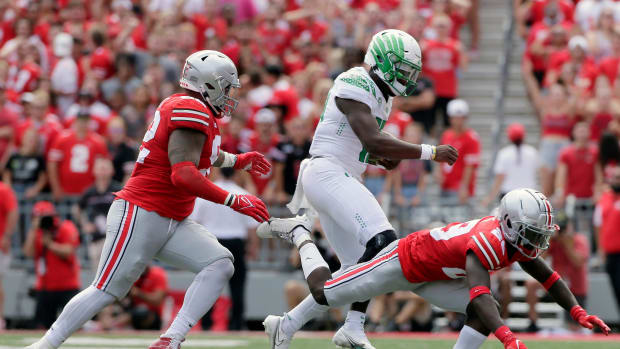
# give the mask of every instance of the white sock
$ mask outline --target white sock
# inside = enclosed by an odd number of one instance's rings
[[[301,259],[302,268],[304,273],[304,277],[307,279],[312,272],[318,268],[324,267],[329,270],[329,267],[321,255],[314,243],[307,243],[299,249],[299,252]]]
[[[91,285],[72,298],[67,304],[58,318],[42,338],[55,348],[58,348],[69,336],[82,327],[84,323],[91,319],[102,309],[115,301],[115,297],[105,292],[98,289]]]
[[[206,267],[197,274],[186,292],[182,307],[169,328],[162,337],[176,338],[183,339],[189,331],[207,312],[213,305],[221,293],[224,287],[234,272],[234,268],[231,259],[225,258],[216,261]]]
[[[318,304],[310,294],[300,303],[290,311],[284,315],[284,319],[281,325],[282,331],[288,336],[292,337],[294,333],[301,329],[302,326],[310,320],[322,315],[323,314],[328,311],[329,307],[324,305]]]
[[[358,330],[363,331],[366,317],[365,313],[360,312],[358,311],[350,310],[347,315],[344,326],[345,328],[353,330]]]
[[[453,348],[454,349],[478,349],[484,342],[488,338],[485,335],[466,325],[465,325],[460,332],[458,339]]]
[[[303,242],[308,241],[312,241],[312,240],[307,230],[301,227],[297,227],[293,230],[292,235],[293,233],[292,239],[296,247],[299,248],[299,247]]]

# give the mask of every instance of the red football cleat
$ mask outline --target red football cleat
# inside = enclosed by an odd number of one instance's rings
[[[158,340],[149,346],[149,349],[180,349],[181,347],[181,343],[184,340],[180,340],[176,338],[162,337],[161,336]]]

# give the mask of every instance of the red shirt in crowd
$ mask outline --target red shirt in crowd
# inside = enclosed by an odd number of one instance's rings
[[[595,167],[598,156],[598,151],[596,145],[589,145],[583,148],[578,148],[571,144],[563,149],[560,153],[559,158],[559,162],[567,166],[567,175],[565,191],[565,195],[573,195],[578,198],[591,198],[593,195],[593,189],[595,182]]]
[[[530,8],[529,17],[534,24],[540,22],[544,19],[545,15],[545,9],[549,3],[556,1],[554,0],[535,0]],[[560,0],[556,2],[558,2],[559,8],[564,20],[573,22],[574,6],[572,2],[568,0]]]
[[[554,238],[549,247],[548,252],[552,259],[552,263],[553,269],[559,273],[564,281],[567,283],[572,293],[578,296],[586,296],[588,290],[587,269],[588,267],[586,263],[578,267],[574,266],[565,251],[566,247],[562,246],[563,243]],[[574,243],[571,247],[576,253],[584,257],[587,262],[590,248],[586,237],[582,234],[576,233],[574,236]]]
[[[72,195],[80,194],[93,184],[94,180],[93,170],[95,159],[99,157],[108,157],[107,147],[104,139],[96,133],[90,132],[83,139],[79,139],[74,130],[67,130],[57,138],[49,152],[48,161],[58,162],[58,173],[59,181],[63,191],[67,194]]]
[[[535,24],[529,29],[529,33],[526,42],[526,49],[524,53],[524,59],[529,60],[532,64],[534,71],[544,71],[547,69],[549,56],[543,55],[543,56],[532,53],[530,49],[533,44],[538,41],[542,41],[542,46],[548,47],[550,43],[550,39],[549,37],[551,28],[546,22],[540,22]],[[565,21],[560,24],[569,32],[573,23]]]
[[[64,259],[52,252],[43,245],[43,232],[40,228],[36,233],[35,242],[35,263],[36,285],[36,290],[54,291],[76,290],[80,288],[80,281],[79,276],[80,266],[79,261],[75,253]],[[53,241],[60,244],[69,244],[75,247],[79,246],[79,235],[76,227],[70,220],[64,220],[58,227],[53,238]]]
[[[405,130],[408,125],[413,122],[411,117],[409,114],[396,109],[392,109],[392,112],[389,117],[383,130],[392,134],[400,138],[404,136]]]
[[[195,28],[196,32],[196,50],[201,50],[205,48],[205,44],[208,38],[215,36],[221,40],[227,37],[228,29],[228,25],[225,19],[221,18],[222,17],[209,18],[203,14],[197,14],[192,14],[191,21]]]
[[[441,184],[442,190],[457,191],[460,189],[461,183],[466,165],[470,165],[474,166],[474,172],[471,177],[470,182],[468,186],[470,195],[474,195],[475,176],[475,172],[479,164],[480,158],[480,142],[477,134],[474,130],[469,129],[459,134],[448,128],[444,133],[441,138],[440,144],[447,144],[451,145],[457,149],[459,154],[458,160],[451,166],[446,163],[441,163],[441,172],[443,180]]]
[[[147,270],[136,282],[133,286],[145,293],[152,293],[156,291],[168,291],[168,285],[167,274],[163,268],[156,266],[150,266]],[[133,305],[145,305],[150,310],[157,313],[161,318],[163,311],[164,301],[159,305],[152,305],[137,297],[132,297],[132,301]]]
[[[493,215],[484,218],[462,223],[453,223],[444,227],[412,233],[399,241],[397,252],[404,275],[407,280],[414,283],[465,278],[466,255],[470,251],[474,252],[482,264],[488,271],[499,270],[515,262],[528,260],[519,251],[515,252],[512,256],[508,255],[506,248],[507,243],[501,231],[499,222]]]
[[[618,66],[620,63],[620,57],[616,56],[610,56],[602,59],[599,63],[599,71],[600,75],[605,76],[608,80],[611,86],[614,86],[618,73]]]
[[[15,194],[11,188],[2,182],[0,182],[0,241],[6,232],[5,231],[7,218],[10,213],[17,209],[17,202]],[[1,251],[6,253],[7,251]]]
[[[17,125],[17,129],[15,143],[17,147],[21,146],[24,133],[30,128],[34,128],[37,132],[39,136],[39,146],[45,157],[47,157],[49,150],[56,139],[63,129],[62,125],[59,123],[56,115],[50,113],[46,115],[44,122],[35,121],[31,118],[27,118]]]
[[[587,57],[580,65],[574,81],[570,82],[583,90],[592,91],[594,87],[594,83],[599,73],[598,68],[594,61],[591,57]],[[555,52],[550,55],[549,60],[548,70],[554,70],[557,76],[561,75],[563,66],[571,60],[570,51],[567,49]],[[547,75],[544,80],[547,85],[551,82]]]
[[[100,80],[104,80],[110,78],[114,73],[114,64],[113,53],[108,48],[104,47],[97,47],[90,56],[90,70],[96,78]]]
[[[276,23],[273,27],[264,23],[260,23],[257,28],[257,33],[260,38],[260,43],[264,50],[273,55],[281,56],[286,48],[290,46],[291,38],[291,32],[289,28],[280,26]]]
[[[606,254],[620,253],[620,233],[618,229],[620,226],[620,195],[610,190],[604,193],[599,200],[596,207],[594,215],[594,225],[601,230],[599,230],[599,234],[600,244],[603,252]]]
[[[449,38],[446,42],[442,42],[435,40],[429,40],[425,42],[424,47],[423,58],[424,74],[433,81],[436,95],[440,97],[453,97],[457,96],[458,86],[457,70],[460,60],[459,42]]]
[[[543,117],[541,128],[542,126],[542,136],[560,136],[568,139],[571,137],[572,129],[575,123],[574,118],[566,114],[546,114]]]
[[[14,65],[10,67],[6,83],[6,95],[9,100],[17,103],[22,93],[26,92],[30,92],[34,90],[38,84],[38,80],[41,75],[41,70],[39,66],[33,63],[24,63],[26,64]]]
[[[8,127],[11,131],[11,135],[14,135],[17,129],[18,121],[18,116],[10,110],[5,105],[0,108],[0,128]],[[3,159],[4,155],[9,149],[12,142],[11,138],[0,138],[0,159]]]
[[[155,211],[159,215],[181,221],[190,215],[193,210],[196,196],[179,190],[172,182],[171,177],[172,169],[168,156],[168,142],[170,134],[178,128],[189,128],[205,134],[207,138],[203,147],[198,167],[203,172],[208,172],[219,154],[221,139],[219,128],[212,111],[204,102],[196,98],[179,93],[164,99],[158,107],[152,122],[143,139],[137,161],[131,176],[122,190],[115,195],[149,211]]]
[[[598,142],[603,132],[606,131],[609,124],[613,118],[612,114],[607,112],[601,112],[596,114],[590,122],[590,140],[594,142]]]

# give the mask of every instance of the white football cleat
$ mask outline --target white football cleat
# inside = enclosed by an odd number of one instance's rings
[[[268,221],[261,223],[257,229],[257,235],[262,238],[270,238],[277,237],[293,243],[293,230],[298,227],[301,227],[309,233],[311,232],[311,220],[305,215],[288,218],[272,218]]]
[[[363,331],[354,331],[341,327],[336,333],[332,339],[332,342],[336,345],[343,348],[362,349],[376,349],[370,342]]]
[[[45,338],[41,338],[41,339],[34,343],[24,348],[27,349],[55,349]]]
[[[292,337],[288,337],[281,329],[281,325],[282,321],[286,315],[286,313],[282,316],[277,316],[271,315],[267,316],[263,322],[263,325],[265,329],[265,333],[267,333],[269,337],[270,345],[270,349],[288,349],[292,340]]]

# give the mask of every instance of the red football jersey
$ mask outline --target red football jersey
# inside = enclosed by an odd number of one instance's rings
[[[81,194],[94,183],[94,176],[93,171],[95,159],[99,157],[109,157],[107,148],[104,138],[95,133],[89,132],[83,139],[79,139],[74,130],[67,130],[56,139],[50,150],[48,157],[49,161],[59,162],[58,168],[59,182],[64,192],[68,194]]]
[[[473,251],[488,271],[498,270],[518,261],[527,261],[528,259],[518,252],[508,257],[506,245],[498,220],[492,215],[484,218],[463,223],[453,223],[444,227],[416,232],[399,241],[398,252],[403,273],[407,280],[414,283],[462,278],[466,276],[466,256],[468,251]]]
[[[198,168],[206,174],[219,154],[221,138],[214,114],[206,104],[198,99],[184,94],[174,94],[161,102],[157,109],[152,122],[143,139],[136,165],[130,178],[124,188],[115,194],[119,197],[150,211],[154,211],[162,216],[178,220],[183,220],[192,213],[196,196],[182,191],[175,187],[171,180],[172,171],[168,156],[168,142],[170,134],[176,129],[180,128],[193,129],[204,133],[207,137],[202,152]]]
[[[451,145],[457,149],[459,153],[459,159],[451,166],[446,163],[442,163],[440,168],[443,179],[440,187],[444,190],[450,190],[454,191],[459,190],[466,165],[474,165],[474,173],[470,179],[469,188],[470,195],[474,195],[474,187],[476,174],[475,172],[479,164],[480,158],[480,143],[478,135],[474,130],[470,129],[458,135],[450,129],[445,131],[441,138],[441,144],[446,144]]]

